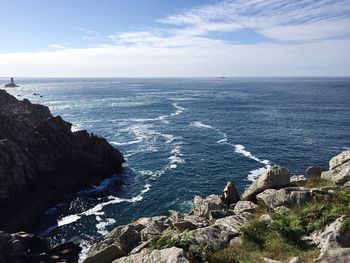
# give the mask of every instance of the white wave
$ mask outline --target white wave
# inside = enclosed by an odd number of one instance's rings
[[[168,158],[170,162],[169,166],[171,170],[172,169],[176,169],[179,163],[180,164],[185,163],[185,160],[181,158],[182,154],[181,153],[181,145],[175,145],[171,152],[172,155],[169,157]]]
[[[112,225],[116,223],[116,220],[111,218],[108,218],[103,221],[101,218],[102,217],[97,216],[96,219],[99,222],[96,224],[97,232],[100,234],[104,236],[108,234],[108,232],[106,228],[107,226]]]
[[[90,249],[94,243],[93,241],[92,241],[83,240],[79,242],[79,245],[82,249],[79,255],[79,259],[78,262],[81,263],[87,258],[88,253]]]
[[[252,154],[250,153],[252,152],[247,151],[243,145],[237,144],[235,146],[235,152],[243,155],[251,159],[263,164],[268,165],[270,162],[267,160],[262,160],[258,158]]]
[[[213,129],[215,128],[210,125],[205,124],[199,121],[194,121],[196,122],[193,122],[189,125],[197,128]]]
[[[62,218],[57,221],[57,226],[59,227],[65,225],[70,224],[77,221],[83,216],[88,216],[92,215],[99,216],[104,215],[103,208],[108,205],[121,203],[122,202],[128,202],[133,203],[141,201],[143,198],[143,194],[144,194],[150,190],[151,185],[147,183],[144,187],[144,189],[136,196],[129,199],[116,197],[117,196],[108,196],[107,198],[109,201],[102,202],[87,210],[79,214],[75,214],[66,216]]]
[[[247,177],[248,180],[253,182],[254,181],[264,172],[270,168],[272,166],[268,165],[265,165],[267,166],[263,167],[250,171]]]
[[[139,140],[134,140],[126,142],[122,142],[112,141],[108,142],[114,145],[120,146],[127,145],[131,145],[140,143],[142,140],[138,139]]]
[[[75,222],[81,218],[81,216],[76,214],[72,214],[74,215],[69,215],[62,218],[57,221],[58,228],[59,227],[60,227],[64,225],[70,224],[74,222]]]
[[[82,130],[83,130],[82,126],[81,126],[78,124],[72,124],[71,129],[72,132],[76,132]]]

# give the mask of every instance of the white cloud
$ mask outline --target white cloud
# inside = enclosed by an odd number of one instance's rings
[[[49,47],[56,49],[64,49],[67,47],[61,44],[50,44]]]
[[[54,51],[0,54],[0,72],[5,75],[35,76],[91,76],[120,77],[209,76],[285,76],[298,75],[302,76],[319,75],[350,75],[350,0],[289,1],[285,0],[236,0],[234,1],[224,1],[214,4],[199,7],[160,19],[160,27],[142,31],[116,33],[104,38],[102,43],[95,43],[87,48],[67,48],[63,45],[53,44]],[[268,42],[240,44],[239,39],[223,40],[215,36],[211,33],[221,33],[234,32],[243,29],[248,29],[267,38]],[[84,29],[79,31],[89,34],[93,33]],[[112,44],[106,42],[108,38]]]

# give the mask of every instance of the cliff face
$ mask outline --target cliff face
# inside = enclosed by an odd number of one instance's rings
[[[54,118],[47,107],[33,104],[28,100],[19,101],[4,90],[0,90],[0,216],[0,230],[15,231],[23,229],[32,224],[42,212],[62,198],[65,194],[77,191],[112,175],[121,169],[124,159],[121,153],[110,145],[105,139],[84,131],[72,132],[70,123],[66,122],[59,116]]]

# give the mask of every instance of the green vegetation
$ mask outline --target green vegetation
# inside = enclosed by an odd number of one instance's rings
[[[303,241],[302,237],[311,233],[317,230],[322,230],[325,226],[341,216],[346,216],[341,226],[341,231],[344,232],[350,231],[350,189],[344,190],[336,189],[336,193],[329,195],[321,195],[311,202],[299,207],[295,207],[281,213],[277,213],[269,212],[273,220],[269,222],[259,220],[261,214],[266,213],[266,207],[261,205],[251,219],[242,229],[242,243],[222,249],[215,247],[205,247],[195,244],[189,232],[184,232],[180,234],[174,231],[169,232],[165,232],[160,236],[152,240],[152,249],[158,249],[175,246],[182,248],[186,251],[191,262],[197,262],[248,263],[255,263],[264,262],[262,257],[272,258],[276,260],[287,261],[294,256],[299,256],[302,262],[313,262],[313,258],[317,258],[319,252],[318,248],[310,247]],[[304,186],[314,187],[325,186],[333,186],[329,181],[318,178],[311,178],[310,181],[304,182]]]

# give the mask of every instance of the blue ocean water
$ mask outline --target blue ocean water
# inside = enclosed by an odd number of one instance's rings
[[[124,154],[127,161],[121,174],[79,193],[66,197],[65,201],[49,210],[38,225],[37,232],[46,237],[52,245],[69,240],[79,240],[86,248],[94,241],[99,239],[115,226],[128,223],[140,217],[165,214],[171,209],[187,212],[191,209],[193,197],[197,195],[220,194],[227,181],[234,181],[241,192],[258,174],[271,165],[276,164],[289,168],[293,174],[301,175],[309,165],[321,165],[327,167],[329,159],[336,154],[350,147],[350,78],[254,78],[196,79],[18,79],[19,87],[8,91],[19,98],[28,98],[33,102],[47,105],[54,115],[59,115],[74,124],[73,129],[84,129],[104,137]],[[33,94],[38,92],[42,97]],[[8,80],[0,79],[1,83]]]

